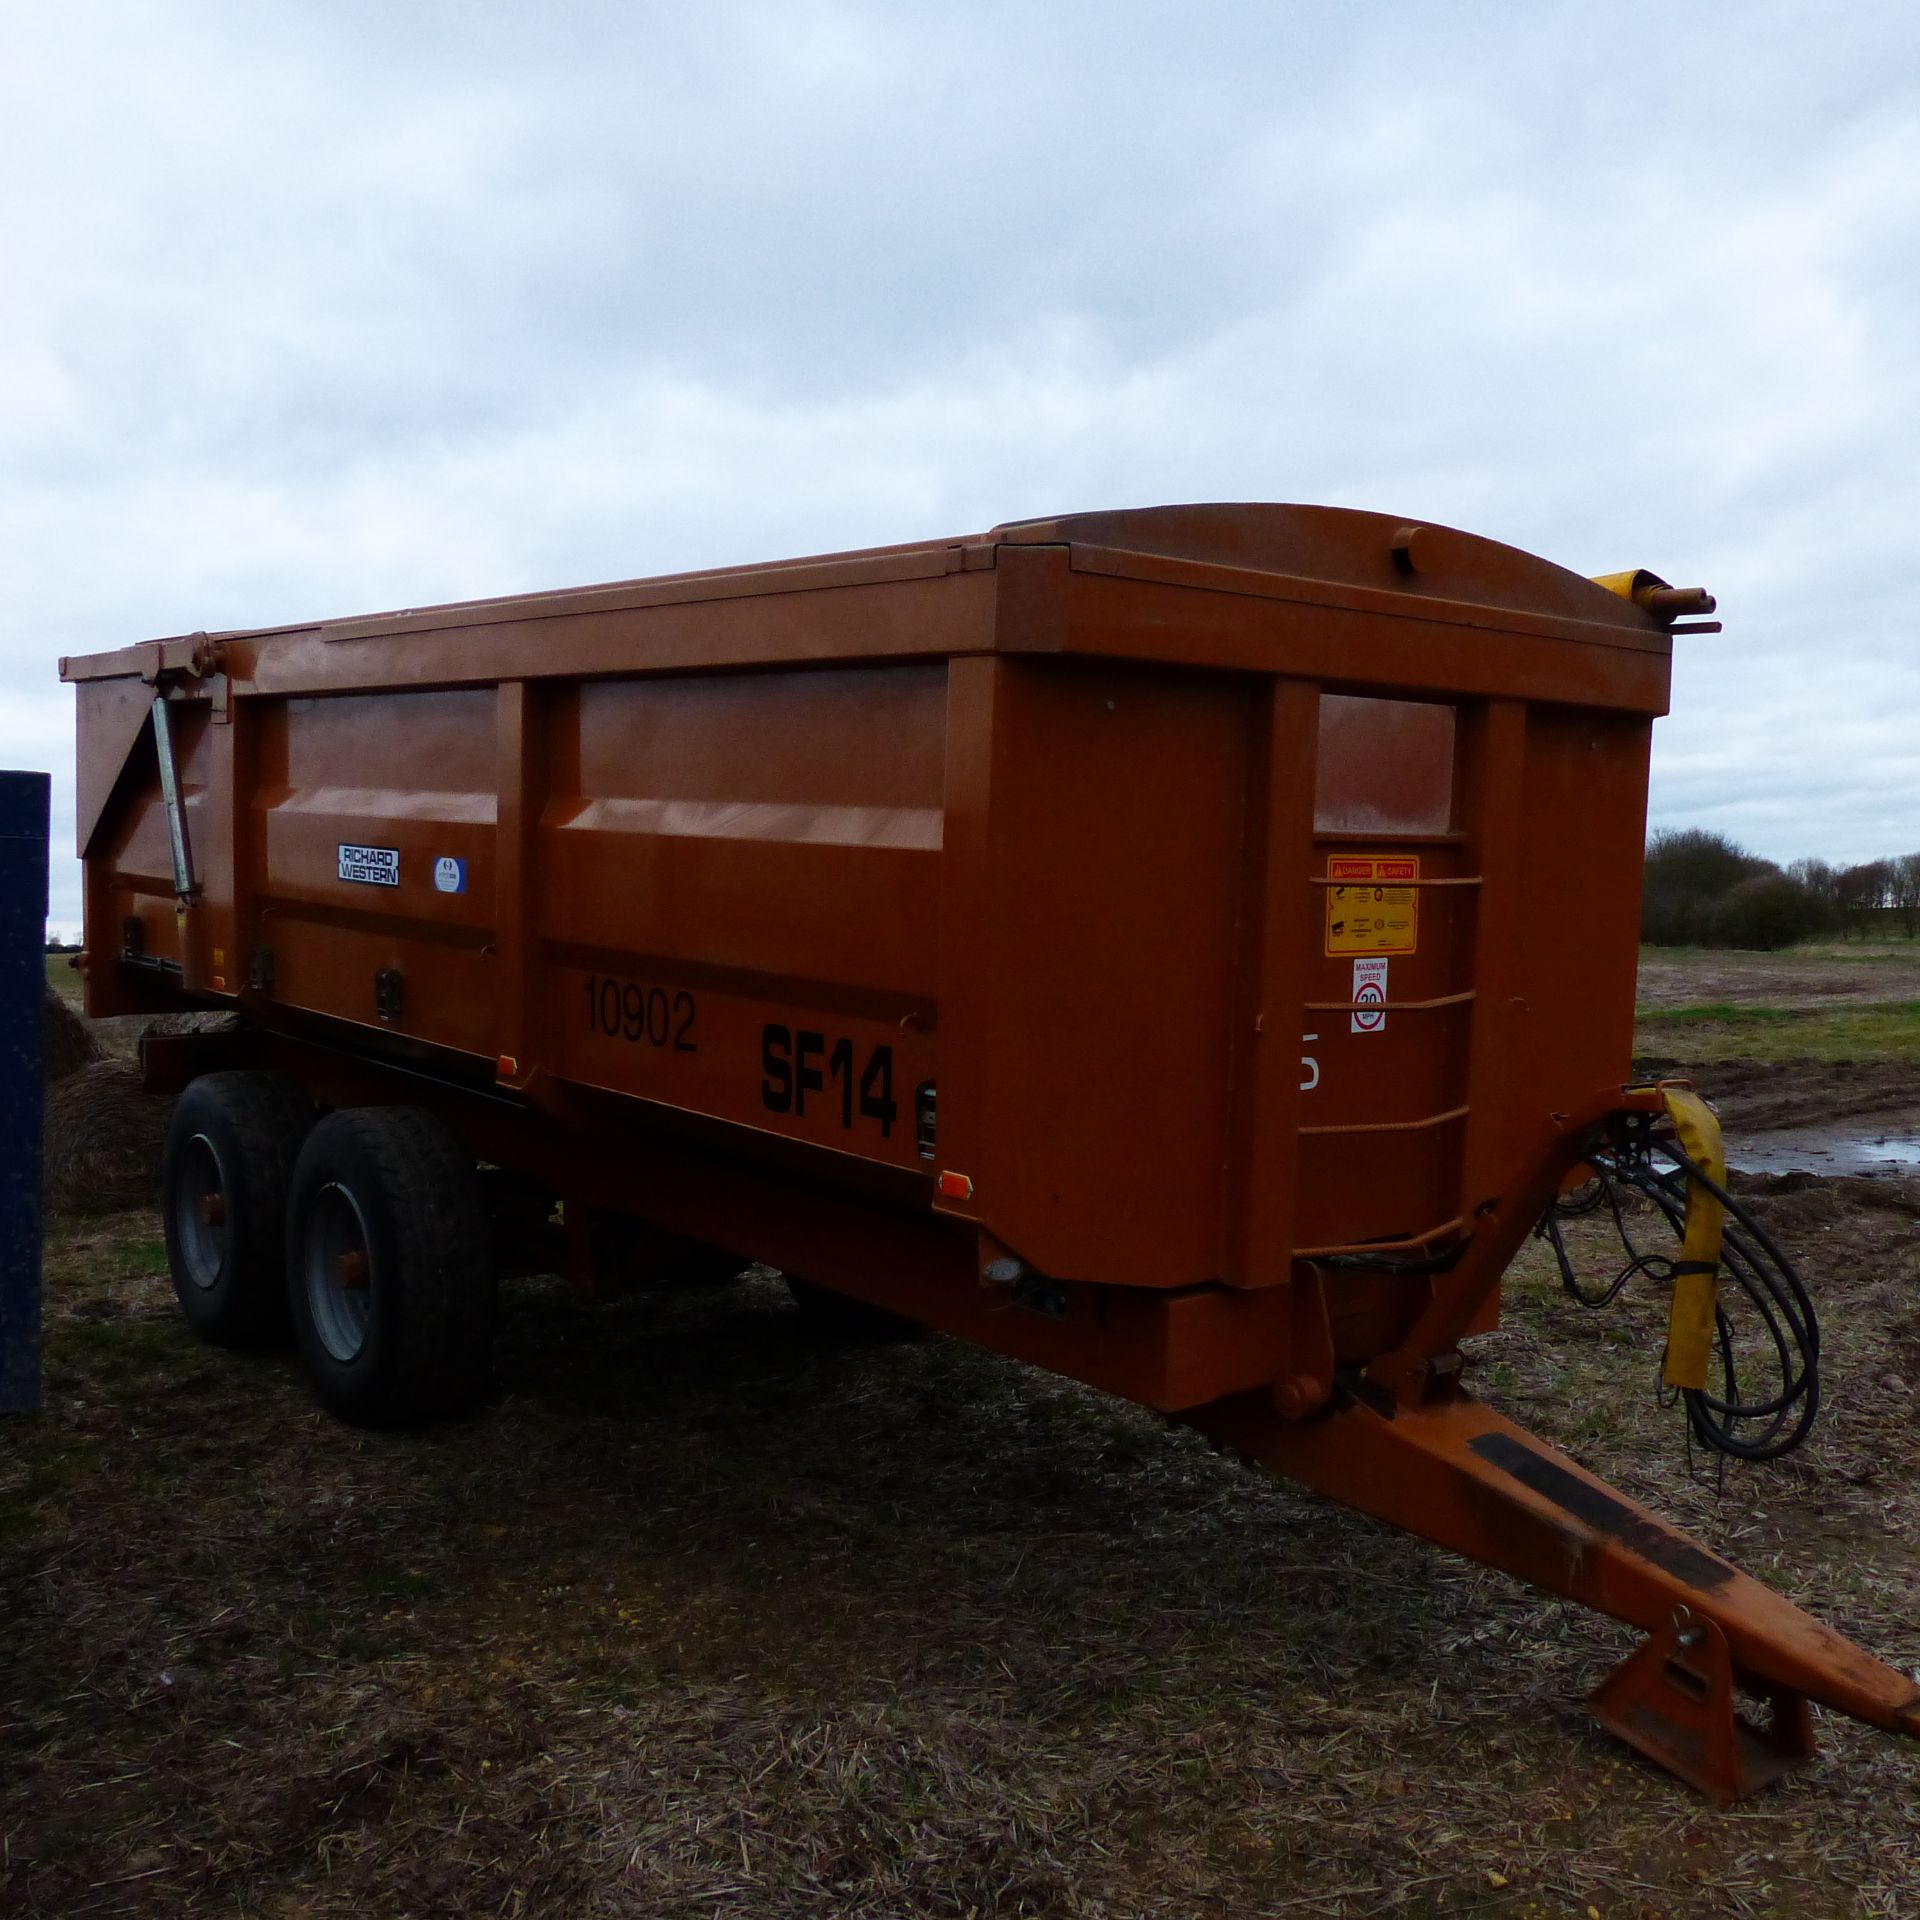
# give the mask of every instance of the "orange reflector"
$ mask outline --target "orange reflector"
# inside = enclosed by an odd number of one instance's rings
[[[509,1080],[517,1076],[518,1070],[517,1057],[501,1053],[496,1060],[497,1078]]]
[[[961,1173],[943,1171],[937,1177],[937,1190],[941,1197],[964,1201],[973,1199],[974,1186],[970,1177]]]

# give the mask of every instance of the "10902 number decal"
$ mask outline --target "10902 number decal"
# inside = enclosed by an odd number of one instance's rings
[[[888,1138],[899,1113],[893,1090],[893,1048],[889,1045],[874,1045],[856,1076],[856,1048],[851,1039],[770,1023],[762,1029],[762,1101],[768,1112],[804,1118],[809,1111],[809,1095],[816,1096],[812,1108],[836,1111],[840,1125],[851,1132],[857,1118],[877,1121],[882,1138]]]
[[[693,1037],[697,1009],[692,995],[684,990],[673,992],[610,976],[589,975],[585,983],[587,1022],[591,1032],[663,1050],[690,1052],[699,1050]]]

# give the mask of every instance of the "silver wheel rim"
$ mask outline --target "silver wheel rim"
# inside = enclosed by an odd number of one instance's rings
[[[176,1246],[185,1279],[197,1290],[207,1293],[219,1284],[226,1262],[228,1239],[227,1213],[229,1188],[217,1149],[207,1135],[199,1132],[186,1143],[178,1157],[171,1201]]]
[[[365,1219],[351,1191],[336,1183],[328,1183],[317,1192],[309,1206],[303,1238],[303,1275],[306,1301],[315,1330],[328,1356],[343,1364],[351,1363],[363,1350],[371,1320],[374,1276]]]

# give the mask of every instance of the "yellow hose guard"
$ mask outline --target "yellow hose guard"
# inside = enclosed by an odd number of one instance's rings
[[[1672,623],[1681,616],[1712,614],[1716,609],[1715,597],[1702,588],[1674,588],[1659,576],[1645,569],[1635,570],[1593,577],[1593,583],[1632,603],[1674,631],[1685,633],[1719,631],[1718,625],[1673,627]]]
[[[1644,596],[1651,590],[1666,587],[1669,583],[1647,569],[1634,569],[1592,577],[1593,582],[1620,597],[1644,605]]]
[[[1673,1269],[1674,1278],[1663,1378],[1671,1388],[1705,1389],[1716,1324],[1717,1280],[1725,1218],[1723,1203],[1705,1186],[1689,1174],[1681,1251]],[[1723,1138],[1715,1115],[1700,1095],[1682,1088],[1662,1087],[1661,1094],[1682,1150],[1716,1185],[1725,1186],[1727,1171]]]

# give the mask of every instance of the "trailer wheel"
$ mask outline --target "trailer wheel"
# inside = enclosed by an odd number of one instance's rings
[[[463,1410],[480,1398],[488,1378],[497,1285],[481,1188],[474,1160],[438,1118],[423,1110],[397,1107],[344,1110],[326,1117],[311,1132],[294,1171],[287,1226],[287,1298],[301,1355],[316,1396],[329,1411],[352,1424],[375,1427],[406,1424]]]
[[[285,1218],[290,1181],[301,1144],[314,1122],[313,1108],[299,1086],[282,1076],[260,1071],[224,1071],[192,1080],[175,1105],[166,1142],[161,1186],[163,1223],[170,1275],[184,1316],[197,1335],[215,1345],[238,1347],[266,1344],[286,1333]]]

